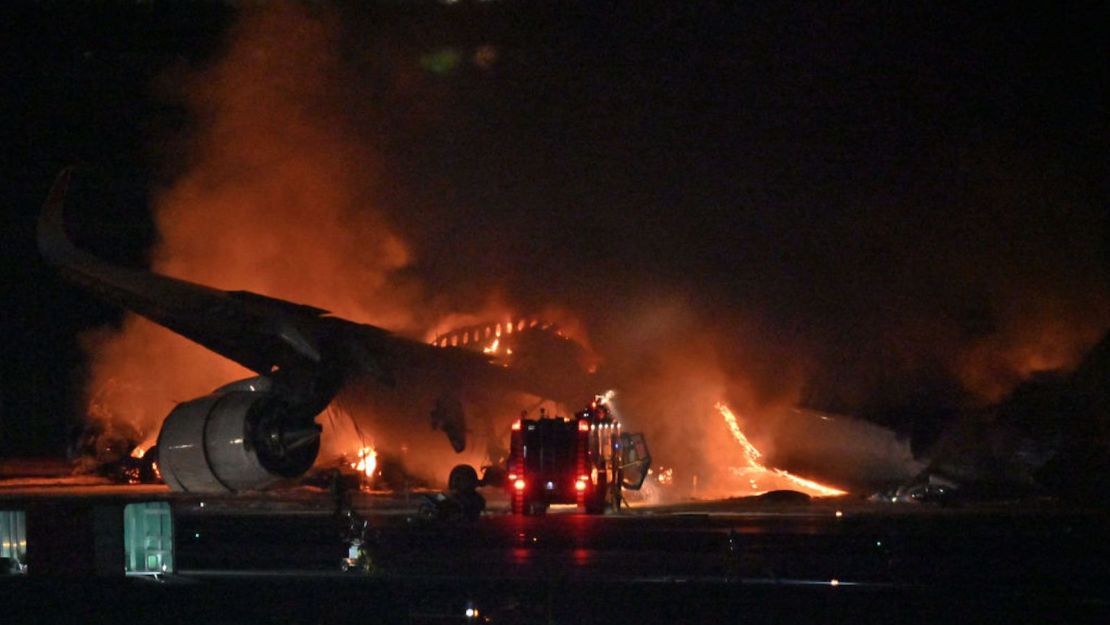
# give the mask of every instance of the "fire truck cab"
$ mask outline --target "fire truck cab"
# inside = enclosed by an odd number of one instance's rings
[[[643,435],[625,433],[605,402],[598,398],[572,418],[542,416],[538,419],[521,418],[512,425],[510,450],[507,466],[507,485],[513,514],[544,514],[550,504],[576,504],[580,513],[601,514],[609,503],[615,511],[620,508],[621,487],[639,490],[651,461]]]

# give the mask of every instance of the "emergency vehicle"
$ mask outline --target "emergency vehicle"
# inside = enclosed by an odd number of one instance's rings
[[[621,489],[639,490],[646,476],[651,460],[643,434],[622,432],[620,424],[602,398],[598,397],[588,407],[571,418],[542,416],[537,419],[521,418],[512,425],[510,450],[507,466],[507,486],[513,514],[544,514],[550,504],[576,504],[580,513],[601,514],[609,504],[615,511],[620,509]]]

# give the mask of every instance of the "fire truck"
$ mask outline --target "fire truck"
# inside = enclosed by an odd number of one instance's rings
[[[622,432],[621,425],[603,398],[599,397],[572,418],[542,416],[537,419],[520,418],[512,426],[506,485],[514,514],[543,515],[551,504],[576,504],[580,513],[601,514],[608,506],[618,511],[621,503],[621,489],[640,490],[652,461],[643,434]]]

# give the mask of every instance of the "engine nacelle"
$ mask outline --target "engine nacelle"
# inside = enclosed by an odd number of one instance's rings
[[[287,402],[274,393],[242,390],[231,387],[200,398],[179,404],[166,418],[159,436],[159,468],[164,481],[175,491],[214,493],[266,489],[286,480],[300,476],[312,466],[319,450],[320,427],[312,421],[288,416],[295,413]]]

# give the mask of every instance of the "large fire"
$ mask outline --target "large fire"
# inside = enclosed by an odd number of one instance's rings
[[[754,495],[775,489],[766,487],[767,482],[786,481],[795,489],[816,497],[823,497],[844,495],[848,492],[796,476],[784,470],[765,466],[760,460],[761,454],[740,429],[735,415],[729,407],[722,402],[716,402],[715,407],[723,417],[733,436],[744,451],[745,466],[732,468],[733,473],[746,480]],[[760,487],[763,481],[764,487]]]
[[[720,429],[711,405],[718,396],[741,396],[724,382],[731,377],[752,389],[752,402],[791,396],[808,365],[741,370],[732,364],[739,349],[758,353],[753,362],[779,362],[784,349],[823,370],[816,357],[838,342],[824,344],[823,331],[802,332],[797,344],[779,345],[774,322],[763,325],[781,293],[794,294],[753,280],[749,292],[772,307],[743,315],[725,297],[698,298],[704,306],[687,302],[704,287],[700,271],[670,271],[704,257],[700,246],[690,258],[673,250],[677,264],[638,266],[644,244],[656,242],[656,229],[635,228],[633,244],[615,246],[604,255],[618,260],[594,264],[590,255],[562,243],[581,226],[579,220],[518,220],[490,238],[452,235],[481,229],[487,214],[469,206],[410,204],[409,197],[436,198],[455,183],[414,193],[402,181],[388,178],[410,163],[385,159],[398,137],[438,136],[450,118],[427,112],[440,98],[415,90],[405,62],[378,88],[381,75],[347,64],[352,33],[334,30],[347,21],[308,3],[261,3],[244,13],[222,48],[222,56],[185,76],[169,93],[181,96],[172,108],[189,114],[191,134],[171,142],[167,171],[181,170],[153,195],[158,246],[151,251],[152,269],[209,286],[253,292],[327,308],[334,316],[377,325],[439,346],[467,347],[488,354],[492,362],[525,360],[522,332],[552,322],[557,332],[583,345],[591,374],[604,354],[608,372],[621,382],[629,413],[649,432],[656,451],[677,459],[679,476],[691,465],[706,490],[717,474],[704,465],[714,465],[722,441],[728,452],[736,452],[724,435],[709,441],[693,434],[709,423]],[[874,333],[884,350],[896,354],[898,361],[953,364],[968,391],[997,400],[1034,372],[1073,363],[1107,330],[1105,289],[1074,300],[1051,288],[1043,295],[1008,278],[996,289],[1008,295],[1001,302],[989,297],[973,310],[949,310],[947,304],[967,300],[964,290],[898,318]],[[84,339],[92,356],[88,416],[99,425],[127,426],[127,441],[156,433],[175,403],[254,374],[183,338],[130,315],[119,331],[106,330]],[[744,454],[736,470],[755,493],[786,483],[815,494],[842,492],[764,465],[725,404],[717,405]],[[364,440],[325,428],[327,458],[358,450]],[[907,275],[930,282],[935,264],[929,254],[908,257]],[[1001,314],[999,332],[967,332],[965,315],[979,328],[979,311]],[[590,222],[590,235],[623,224],[624,213],[603,212]],[[368,427],[394,416],[377,404],[359,410]],[[922,346],[925,352],[888,350],[889,331],[911,332],[894,345]],[[1097,271],[1070,271],[1068,285],[1100,279]],[[950,283],[968,285],[989,284],[990,269]],[[398,451],[386,432],[374,432],[384,457]],[[835,299],[839,309],[857,311],[856,299]],[[380,122],[426,120],[426,129]],[[421,253],[459,254],[447,263]],[[871,381],[869,369],[843,377]],[[918,256],[928,260],[923,275],[915,274]],[[937,312],[942,326],[918,322]],[[551,268],[574,279],[552,281]],[[868,297],[849,288],[836,297]],[[679,424],[668,415],[697,413]],[[380,134],[380,128],[396,126],[401,135]],[[364,98],[365,92],[389,96],[379,101]],[[1042,259],[1022,254],[1038,270]],[[580,239],[586,248],[605,237]],[[439,244],[450,234],[458,248]],[[373,89],[355,79],[372,76]],[[576,229],[547,231],[566,222]],[[1011,278],[1011,265],[994,259]],[[892,284],[898,297],[905,280]],[[421,176],[437,176],[434,165]]]
[[[510,366],[515,336],[530,330],[539,331],[573,343],[579,351],[578,363],[585,371],[595,373],[600,363],[599,355],[594,352],[584,327],[577,316],[564,309],[548,307],[536,315],[521,317],[492,310],[504,311],[504,305],[492,304],[483,311],[472,314],[452,314],[442,317],[426,336],[427,342],[438,347],[460,347],[480,352],[492,357],[490,361],[503,366]],[[487,321],[501,317],[505,321]]]
[[[479,345],[483,353],[495,355],[501,353],[501,338],[526,329],[539,328],[543,330],[553,330],[559,337],[567,338],[562,330],[550,323],[541,321],[537,319],[519,319],[515,320],[511,319],[504,322],[492,323],[481,326],[468,327],[444,333],[434,333],[428,341],[432,344],[442,347],[453,346],[451,347],[474,345],[476,350]],[[512,355],[512,349],[506,349],[506,355]]]

